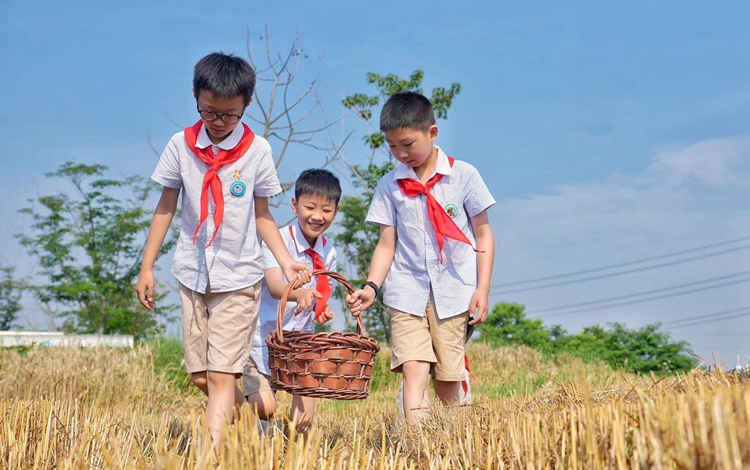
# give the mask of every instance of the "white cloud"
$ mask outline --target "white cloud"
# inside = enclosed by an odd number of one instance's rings
[[[656,175],[664,175],[673,183],[679,183],[698,182],[713,186],[724,186],[741,183],[742,179],[737,173],[737,168],[750,154],[750,138],[720,138],[701,142],[685,147],[675,147],[663,150],[654,156],[654,162],[648,169]]]
[[[653,156],[652,163],[635,175],[613,175],[607,181],[561,186],[542,194],[500,201],[490,215],[497,238],[496,268],[492,286],[587,269],[683,250],[750,235],[750,211],[747,207],[750,185],[739,184],[750,179],[750,138],[744,137],[709,140],[659,151]],[[726,255],[640,273],[532,291],[504,294],[509,288],[493,288],[491,302],[505,300],[523,302],[529,311],[660,288],[747,270],[750,263],[750,249]],[[635,327],[649,323],[750,305],[750,292],[745,284],[636,305],[550,319],[574,332],[583,325],[621,321]],[[714,329],[736,331],[743,318],[738,323],[710,324],[700,328],[675,331],[678,339],[687,339],[702,354],[715,353],[729,357],[739,352],[750,353],[743,336],[701,336],[699,332]]]

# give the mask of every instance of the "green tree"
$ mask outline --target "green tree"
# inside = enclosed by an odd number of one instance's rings
[[[551,347],[551,341],[550,332],[540,319],[528,319],[524,313],[525,306],[515,303],[502,302],[495,305],[484,323],[478,325],[479,336],[478,341],[487,343],[494,347],[505,345],[523,345],[543,351],[549,351]]]
[[[335,238],[338,247],[342,247],[356,278],[351,281],[356,287],[366,280],[372,255],[379,238],[379,227],[364,222],[375,189],[380,178],[395,167],[390,153],[385,147],[385,137],[375,126],[372,119],[376,108],[392,94],[403,91],[414,91],[422,93],[423,70],[415,70],[408,79],[403,79],[394,74],[382,75],[368,73],[366,77],[367,83],[376,86],[378,94],[370,95],[359,93],[346,97],[343,101],[344,106],[355,113],[361,120],[367,132],[363,140],[368,150],[367,163],[361,165],[353,164],[339,152],[338,156],[349,168],[357,194],[343,197],[341,201],[338,223],[342,230]],[[390,328],[389,317],[381,297],[366,313],[363,318],[368,334],[381,342],[387,343],[390,338]],[[454,97],[460,93],[461,85],[454,82],[449,88],[437,87],[432,90],[431,100],[437,118],[446,119],[448,110],[452,104]],[[342,298],[343,292],[337,289],[337,295]]]
[[[120,179],[108,179],[103,176],[108,167],[101,165],[87,165],[68,162],[46,177],[63,179],[71,184],[72,192],[40,197],[20,211],[32,217],[29,231],[16,235],[30,255],[36,258],[46,282],[29,287],[41,303],[57,307],[58,315],[64,319],[63,328],[66,332],[112,334],[132,334],[139,338],[163,331],[163,321],[167,320],[174,307],[157,301],[158,307],[150,311],[139,307],[134,291],[134,284],[138,274],[151,214],[146,207],[149,197],[158,186],[141,177],[136,176]],[[160,251],[160,255],[169,251],[176,242],[176,231],[171,232]]]
[[[14,267],[5,266],[0,268],[0,330],[9,330],[15,326],[15,322],[18,314],[21,311],[22,307],[20,302],[25,285],[24,281],[16,279],[14,275]]]
[[[628,329],[623,323],[609,323],[606,328],[598,325],[585,327],[581,333],[562,337],[556,340],[554,346],[556,350],[563,351],[587,360],[602,360],[614,368],[623,368],[637,373],[662,372],[681,372],[689,370],[695,366],[696,361],[689,353],[689,344],[684,341],[672,342],[668,333],[660,330],[660,323],[650,324],[636,330]]]
[[[623,323],[611,323],[604,327],[598,325],[586,326],[581,333],[569,335],[559,324],[548,328],[541,319],[528,319],[524,313],[524,305],[502,302],[494,306],[485,323],[478,326],[479,335],[478,341],[488,343],[493,347],[513,345],[525,345],[546,353],[566,353],[590,361],[600,360],[615,368],[622,368],[636,373],[663,372],[680,372],[689,370],[695,366],[696,361],[689,353],[689,344],[684,341],[672,342],[668,333],[661,331],[659,323],[649,325],[637,330],[628,329]]]

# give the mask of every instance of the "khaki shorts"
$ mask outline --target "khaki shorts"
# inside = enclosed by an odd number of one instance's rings
[[[261,281],[254,285],[237,291],[200,294],[180,284],[180,293],[183,306],[182,319],[185,360],[185,369],[188,374],[204,371],[234,373],[236,377],[242,376],[244,366],[248,359],[250,344],[258,318],[260,303]]]
[[[263,374],[260,372],[252,359],[248,359],[244,367],[243,380],[243,394],[246,398],[254,394],[262,392],[272,392],[270,376]]]
[[[431,291],[424,317],[417,316],[390,308],[392,357],[391,368],[394,372],[401,372],[403,363],[409,361],[420,361],[432,363],[431,374],[433,378],[443,381],[463,381],[466,375],[464,343],[469,312],[445,319],[439,319],[436,313],[434,299]]]

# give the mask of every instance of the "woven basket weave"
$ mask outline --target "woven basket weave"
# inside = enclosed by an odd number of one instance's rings
[[[362,399],[368,398],[374,360],[380,348],[377,341],[364,335],[361,315],[357,317],[357,332],[344,332],[310,333],[294,331],[282,331],[283,315],[288,297],[298,281],[294,279],[287,287],[280,300],[276,329],[265,339],[268,347],[272,389],[283,390],[294,395],[343,400]],[[315,270],[312,275],[326,275],[338,281],[351,293],[355,290],[341,275],[331,271]]]

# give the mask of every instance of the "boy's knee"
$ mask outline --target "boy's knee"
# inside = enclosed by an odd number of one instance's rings
[[[207,392],[207,376],[205,371],[202,372],[192,373],[191,378],[192,383],[202,391]]]
[[[411,378],[418,378],[429,377],[430,371],[432,365],[430,362],[422,361],[406,361],[401,366],[402,370],[402,374],[406,377]]]
[[[235,379],[235,374],[231,373],[223,372],[212,371],[207,374],[207,382],[213,386],[219,386],[226,385],[230,384],[234,386],[236,378]]]
[[[251,408],[253,413],[257,413],[258,418],[264,420],[268,420],[272,419],[275,412],[276,402],[272,393],[266,392],[257,392],[259,393],[254,393],[246,397],[246,402]]]

